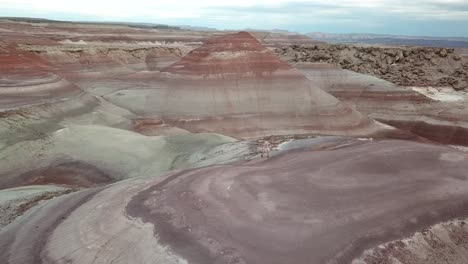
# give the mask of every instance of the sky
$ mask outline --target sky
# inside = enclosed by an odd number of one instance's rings
[[[346,33],[369,33],[403,35],[458,37],[468,37],[468,0],[310,0],[234,0],[230,1],[216,0],[79,0],[72,1],[64,0],[0,0],[0,16],[36,17],[61,20],[82,21],[145,22],[175,25],[184,25],[210,27],[221,29],[281,29],[304,33],[313,32]]]

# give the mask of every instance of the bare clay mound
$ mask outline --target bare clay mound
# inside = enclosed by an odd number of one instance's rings
[[[208,39],[204,45],[192,51],[176,63],[162,70],[162,74],[167,86],[154,92],[154,103],[146,105],[145,112],[160,116],[168,124],[194,132],[214,132],[242,138],[249,138],[275,134],[290,134],[313,133],[333,135],[370,135],[387,129],[339,101],[334,97],[315,86],[303,75],[287,63],[282,61],[266,48],[247,31]]]
[[[11,108],[19,106],[55,101],[59,99],[63,99],[80,94],[82,91],[76,86],[55,73],[53,69],[45,60],[34,54],[22,51],[16,46],[17,45],[5,43],[0,40],[0,109]]]
[[[57,198],[32,210],[24,217],[4,229],[0,235],[0,262],[6,263],[142,263],[350,263],[367,249],[411,234],[433,224],[466,215],[468,183],[466,177],[468,154],[442,146],[394,140],[372,142],[341,139],[322,150],[298,150],[266,160],[255,160],[229,165],[220,165],[174,173],[161,177],[128,180],[104,188],[87,190]],[[455,254],[466,254],[466,249],[461,247]],[[409,261],[400,263],[419,263]]]

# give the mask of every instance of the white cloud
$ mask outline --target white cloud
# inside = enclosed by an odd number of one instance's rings
[[[283,7],[292,6],[296,4],[308,4],[329,6],[327,13],[340,12],[334,10],[368,8],[379,10],[383,12],[404,12],[409,14],[413,13],[418,14],[424,13],[431,14],[442,6],[459,5],[468,4],[466,0],[415,0],[411,1],[395,0],[343,0],[339,1],[319,0],[231,0],[227,1],[217,0],[205,0],[201,1],[185,0],[166,0],[162,1],[152,0],[76,0],[72,1],[60,0],[0,0],[0,6],[4,8],[45,12],[70,12],[80,14],[119,17],[136,16],[151,13],[155,16],[168,17],[190,17],[199,16],[205,14],[209,8],[224,8],[226,9],[240,7]]]
[[[468,21],[468,0],[312,0],[169,0],[23,0],[0,0],[0,17],[3,9],[17,16],[52,15],[53,18],[65,19],[69,17],[97,20],[107,20],[116,21],[120,20],[176,24],[193,22],[199,25],[206,25],[224,28],[258,27],[263,28],[279,28],[291,25],[314,25],[332,23],[337,24],[352,23],[356,25],[379,26],[386,23],[391,24],[396,20],[428,21],[433,22]]]

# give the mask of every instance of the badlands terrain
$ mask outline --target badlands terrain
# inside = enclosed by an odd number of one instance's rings
[[[373,46],[354,44],[329,44],[290,32],[192,30],[175,27],[42,21],[4,18],[0,23],[0,263],[18,264],[55,263],[186,263],[191,264],[220,263],[333,263],[372,264],[468,263],[468,96],[468,58],[463,49],[443,47]],[[261,146],[266,139],[273,144],[272,157],[260,158]]]

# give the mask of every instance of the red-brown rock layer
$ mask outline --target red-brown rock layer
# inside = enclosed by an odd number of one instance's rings
[[[0,42],[0,108],[7,108],[22,105],[38,103],[62,98],[80,93],[80,89],[71,83],[54,73],[50,65],[37,55],[27,52],[21,51],[17,46]]]
[[[64,162],[59,164],[55,164],[48,167],[34,170],[28,172],[12,178],[5,175],[0,176],[0,189],[6,189],[20,186],[33,185],[60,185],[72,187],[82,187],[89,188],[108,184],[114,182],[114,179],[94,166],[81,162]]]
[[[281,61],[272,53],[267,50],[260,42],[247,32],[240,32],[240,33],[227,35],[210,39],[202,46],[192,51],[178,62],[162,71],[174,74],[182,74],[207,77],[237,75],[241,76],[251,74],[258,76],[268,76],[277,71],[284,70],[292,70],[291,66],[285,62]]]
[[[247,137],[271,134],[306,133],[368,135],[382,128],[371,120],[343,104],[334,97],[315,86],[298,71],[279,59],[247,32],[240,32],[208,40],[203,46],[192,51],[178,62],[163,70],[167,81],[167,91],[162,92],[160,102],[162,108],[157,112],[167,123],[192,131],[216,132],[236,136]]]

